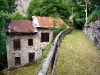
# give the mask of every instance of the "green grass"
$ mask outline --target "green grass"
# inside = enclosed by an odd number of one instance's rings
[[[47,55],[49,51],[52,44],[52,42],[50,42],[45,48],[41,57],[37,62],[32,64],[25,67],[22,67],[9,72],[9,70],[5,73],[8,75],[37,75],[38,72],[43,62],[43,60]],[[0,75],[1,75],[1,74],[0,73]]]
[[[2,71],[0,71],[0,75],[7,75]]]
[[[74,30],[71,34],[67,35],[62,42],[60,47],[58,51],[58,56],[56,65],[55,70],[55,75],[100,75],[100,50],[91,43],[87,37],[88,36],[85,36],[83,32],[79,30]]]

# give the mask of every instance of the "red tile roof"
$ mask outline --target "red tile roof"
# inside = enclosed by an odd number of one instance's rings
[[[56,27],[58,27],[62,24],[65,24],[63,20],[60,18],[55,19],[51,17],[42,17],[36,16],[38,17],[32,16],[33,20],[33,22],[29,20],[12,20],[9,24],[8,26],[7,24],[6,31],[7,32],[16,32],[27,33],[31,33],[35,32],[36,29],[33,28],[36,27],[47,28],[51,28],[55,26],[54,25],[55,22],[56,24],[55,28]],[[33,26],[34,26],[35,27],[33,27]]]
[[[55,18],[49,17],[43,17],[37,16],[35,17],[37,18],[33,18],[36,16],[33,16],[32,17],[34,21],[34,19],[38,19],[37,20],[39,24],[39,27],[49,28],[50,27],[54,27],[54,21],[56,22],[56,27],[58,27],[62,24],[65,24],[63,20],[60,18],[58,18],[54,20],[54,19]],[[36,23],[35,26],[37,26]]]
[[[34,32],[34,28],[32,24],[32,21],[28,20],[13,20],[9,23],[8,28],[9,28],[7,31],[9,31],[9,29],[10,29],[10,33],[11,32],[18,32],[27,33]]]

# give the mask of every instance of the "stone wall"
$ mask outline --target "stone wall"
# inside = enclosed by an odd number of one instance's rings
[[[83,31],[89,38],[93,44],[97,46],[99,49],[100,47],[100,19],[96,20],[94,22],[90,22],[90,23],[85,25]]]
[[[43,33],[48,32],[49,32],[49,41],[53,38],[52,37],[53,33],[49,30],[42,29],[38,29],[38,32],[33,34],[23,34],[25,35],[19,34],[20,35],[16,34],[14,34],[10,35],[12,34],[8,35],[10,34],[7,35],[8,37],[6,42],[7,54],[8,68],[13,68],[23,66],[28,63],[29,63],[29,58],[28,54],[34,52],[35,53],[35,57],[34,61],[38,60],[41,55],[42,55],[42,51],[44,48],[49,42],[45,42],[41,42],[41,32],[45,32]],[[21,50],[14,51],[13,42],[14,39],[20,39]],[[21,65],[19,66],[15,66],[15,57],[20,57],[21,61]],[[33,39],[33,46],[28,46],[28,39]]]

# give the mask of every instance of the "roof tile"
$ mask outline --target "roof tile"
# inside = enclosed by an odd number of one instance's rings
[[[12,20],[9,24],[9,25],[8,29],[10,26],[10,32],[21,32],[24,33],[22,32],[27,33],[34,32],[34,28],[32,24],[32,21],[28,20]]]
[[[54,27],[54,20],[56,23],[56,27],[58,27],[62,24],[65,24],[63,20],[60,18],[55,19],[51,17],[44,17],[36,16],[38,17],[34,18],[33,17],[36,17],[34,16],[32,17],[33,19],[34,22],[34,19],[37,20],[39,24],[39,27],[49,28],[50,27]],[[36,27],[36,24],[35,25]]]

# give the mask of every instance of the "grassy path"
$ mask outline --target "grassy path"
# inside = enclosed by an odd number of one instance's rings
[[[58,55],[55,71],[55,75],[100,75],[100,49],[99,49],[92,44],[87,37],[88,36],[85,36],[83,32],[79,30],[74,30],[71,34],[67,35],[62,42],[61,46],[58,51]]]

